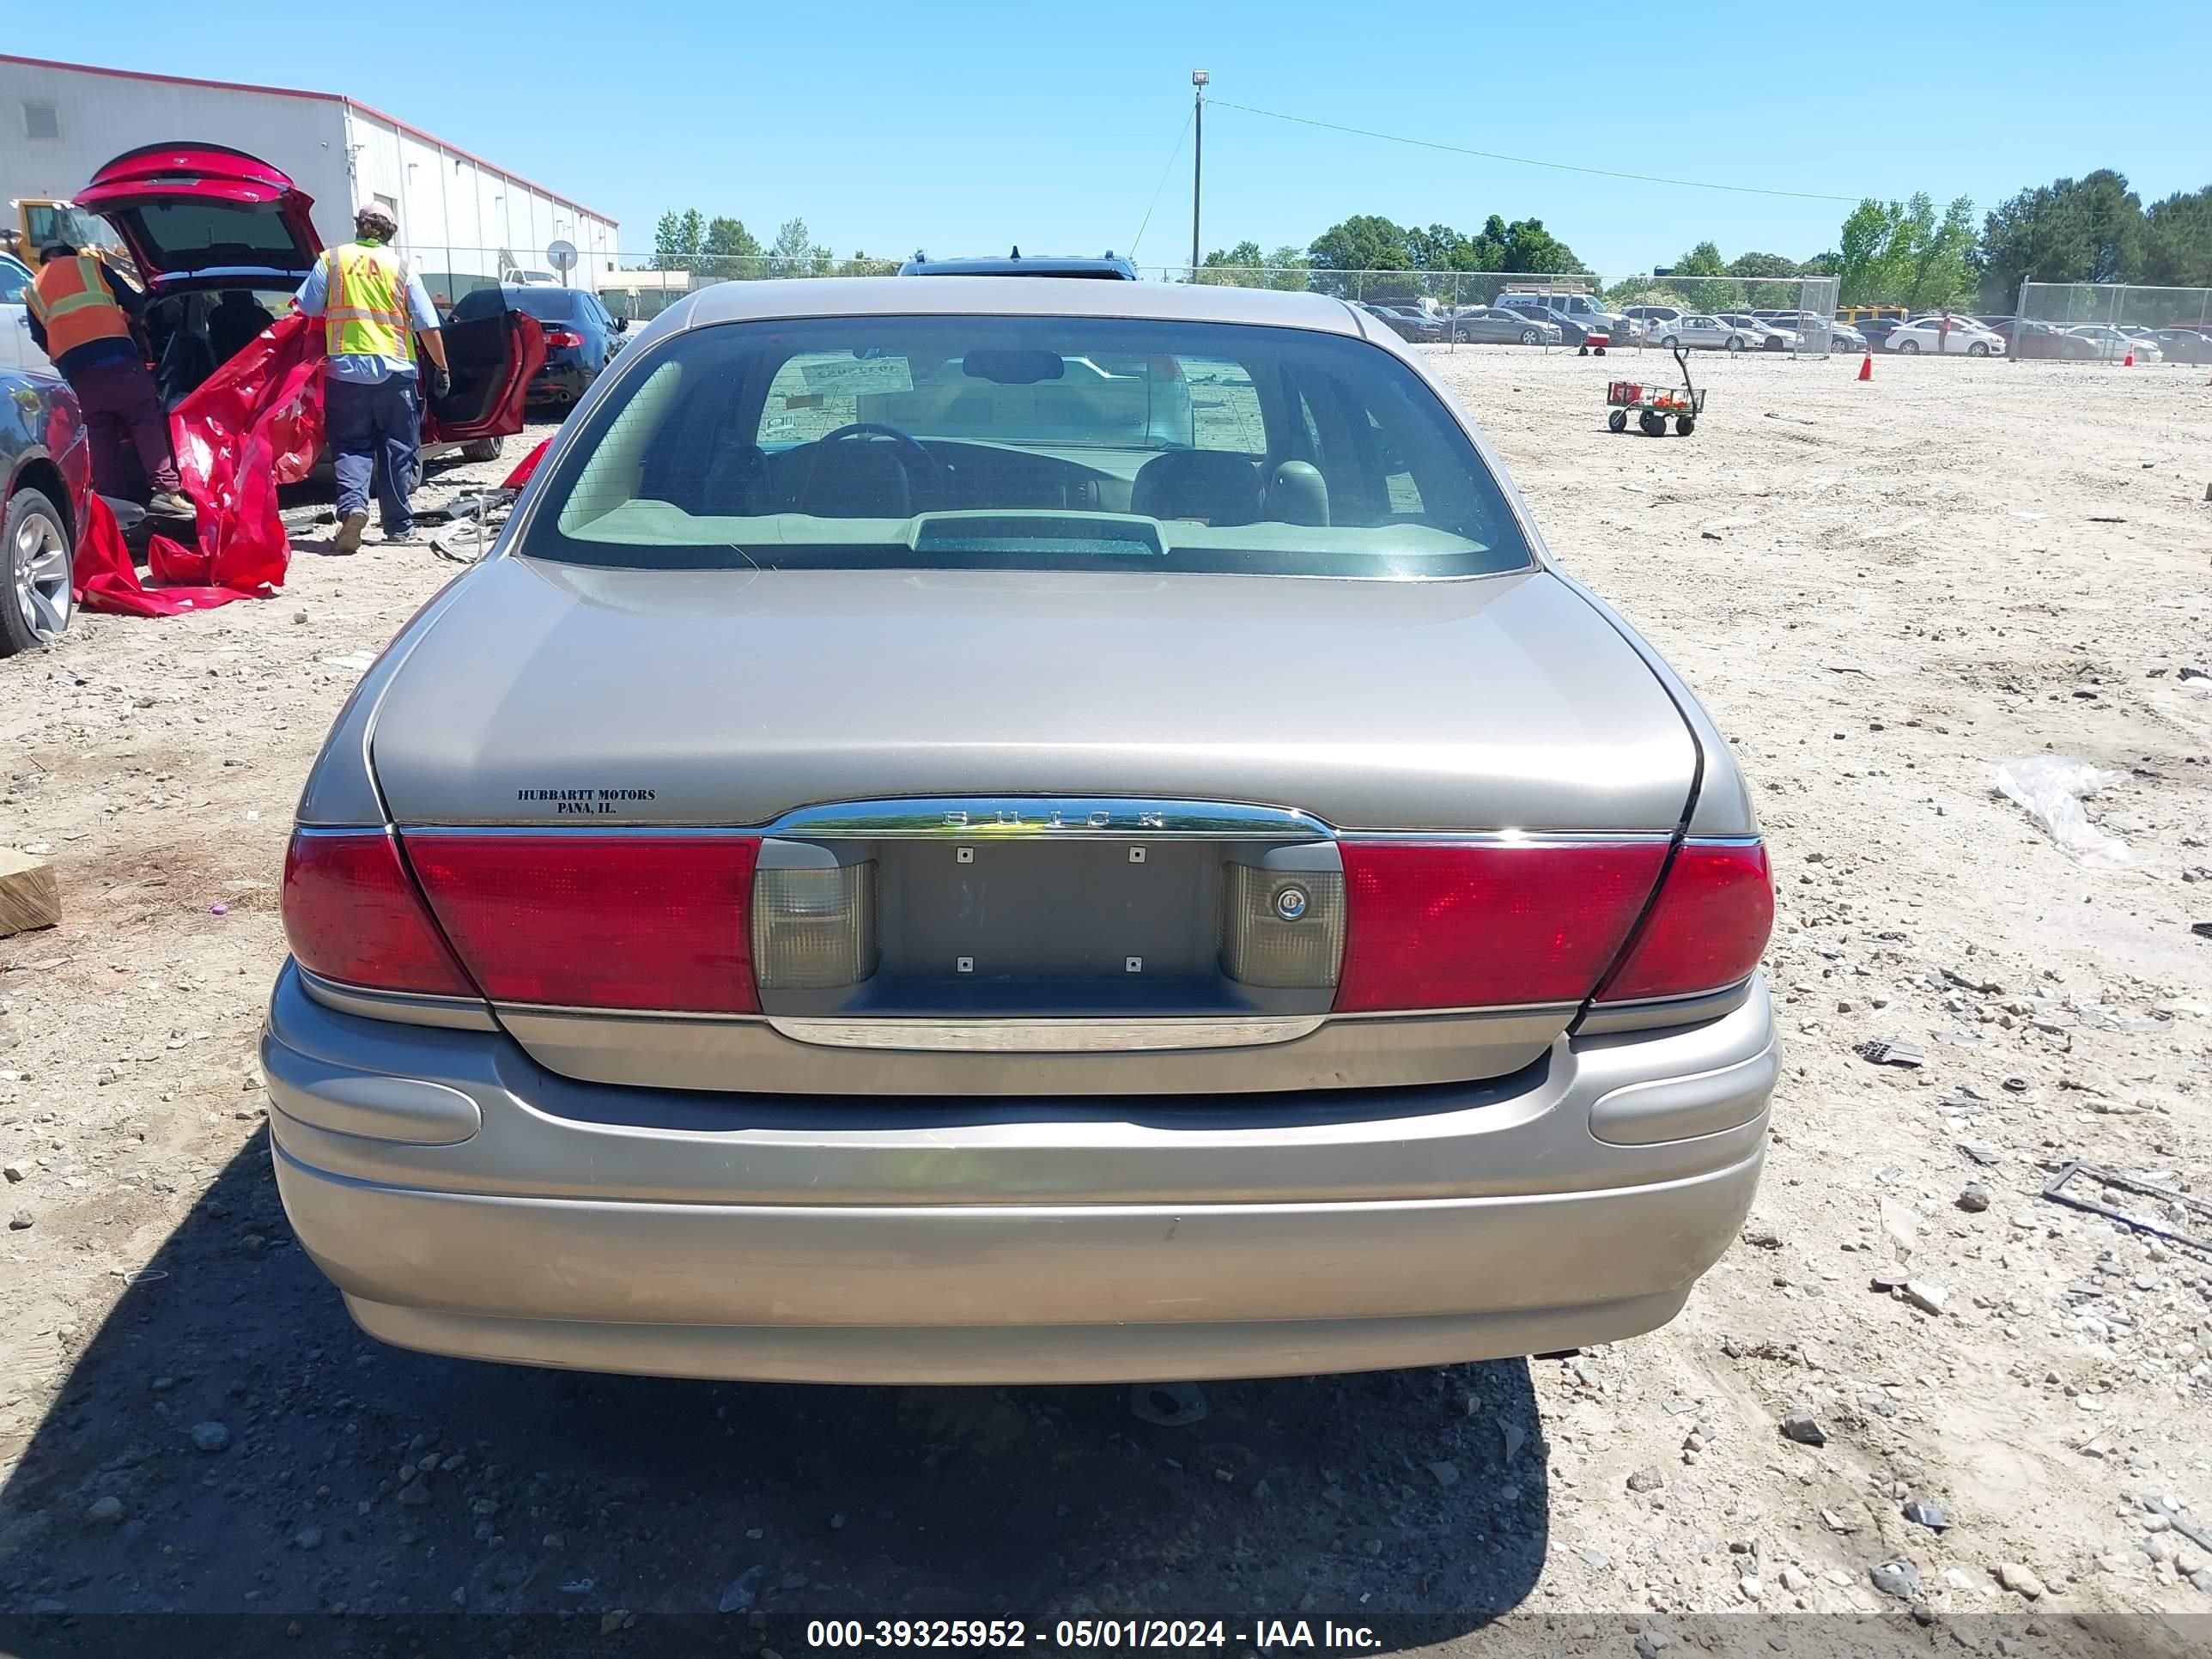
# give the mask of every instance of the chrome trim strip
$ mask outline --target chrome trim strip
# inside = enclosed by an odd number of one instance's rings
[[[1006,821],[975,818],[964,824],[893,823],[888,818],[811,817],[831,809],[807,808],[763,825],[695,824],[653,821],[588,824],[562,823],[411,823],[394,826],[404,837],[478,836],[628,838],[667,836],[690,838],[883,839],[1068,839],[1144,840],[1182,838],[1221,841],[1334,840],[1343,842],[1401,841],[1446,846],[1541,847],[1665,843],[1674,840],[1674,830],[1577,831],[1504,830],[1363,829],[1340,830],[1302,811],[1267,809],[1239,821],[1182,819],[1164,815],[1157,824],[1117,816],[1103,824],[1066,821],[1068,801],[1058,800],[1063,820],[1055,825],[1042,818],[1036,801],[1024,802],[1027,817]],[[1759,836],[1739,838],[1695,838],[1698,845],[1757,845]],[[363,830],[303,830],[302,834],[361,834]],[[1147,805],[1129,811],[1157,815],[1160,809]]]
[[[495,1031],[499,1028],[486,1002],[474,998],[398,992],[350,986],[320,976],[295,963],[302,987],[310,997],[335,1011],[361,1017],[457,1030]]]
[[[1675,997],[1616,1003],[1594,1003],[1571,1032],[1575,1037],[1600,1036],[1625,1031],[1653,1030],[1703,1023],[1726,1014],[1742,1006],[1749,996],[1755,974],[1717,991]]]
[[[1225,1014],[1205,1016],[1164,1014],[1156,1018],[1129,1017],[1103,1020],[1084,1015],[1057,1018],[1029,1015],[929,1018],[896,1015],[805,1016],[710,1011],[656,1010],[501,1001],[489,1005],[497,1015],[581,1017],[609,1021],[685,1022],[732,1025],[803,1025],[811,1022],[869,1028],[936,1024],[990,1027],[1024,1024],[1064,1028],[1085,1023],[1139,1025],[1156,1030],[1182,1024],[1226,1024],[1310,1019],[1314,1025],[1373,1024],[1471,1016],[1519,1018],[1545,1016],[1565,1018],[1583,1005],[1577,1002],[1488,1005],[1330,1012],[1296,1016]],[[886,1046],[872,1043],[855,1043],[848,1046]]]
[[[1328,1022],[1326,1015],[1289,1018],[1118,1019],[894,1019],[769,1017],[767,1024],[781,1036],[813,1046],[960,1053],[1121,1053],[1263,1046],[1307,1037]]]
[[[926,798],[836,803],[799,808],[775,820],[764,833],[796,838],[826,837],[960,839],[1090,836],[1194,836],[1218,840],[1327,839],[1337,833],[1323,821],[1296,809],[1239,803],[1057,796],[1043,797]]]

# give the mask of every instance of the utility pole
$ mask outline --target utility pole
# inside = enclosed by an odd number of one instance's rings
[[[1200,194],[1202,174],[1203,121],[1204,92],[1210,80],[1209,71],[1201,69],[1192,70],[1191,81],[1194,89],[1193,199],[1192,204],[1191,282],[1196,283],[1201,258],[1200,239]]]

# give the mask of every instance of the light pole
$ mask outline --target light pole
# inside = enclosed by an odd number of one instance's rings
[[[1203,119],[1204,91],[1210,80],[1209,71],[1200,69],[1192,70],[1191,82],[1194,89],[1193,197],[1192,208],[1191,281],[1196,283],[1200,263],[1200,190],[1202,176]]]

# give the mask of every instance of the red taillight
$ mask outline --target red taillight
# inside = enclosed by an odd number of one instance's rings
[[[583,343],[581,335],[574,331],[560,328],[550,328],[544,331],[544,341],[546,348],[580,347]]]
[[[1772,927],[1774,903],[1769,862],[1764,843],[1689,842],[1679,848],[1657,898],[1620,967],[1603,987],[1600,1000],[1612,1002],[1690,994],[1722,989],[1744,979],[1756,968]]]
[[[380,830],[303,831],[295,832],[288,848],[282,896],[283,919],[292,954],[304,969],[328,979],[364,988],[422,994],[475,996],[477,993],[450,953],[403,866],[391,836]]]
[[[757,1012],[758,1002],[748,941],[748,916],[758,842],[751,838],[704,836],[551,834],[416,834],[407,837],[407,854],[441,925],[484,993],[495,1000],[593,1008],[722,1012]]]
[[[1340,845],[1347,892],[1347,931],[1335,1007],[1340,1012],[1573,1002],[1585,999],[1613,960],[1651,892],[1667,851],[1663,842],[1473,845],[1347,840]]]

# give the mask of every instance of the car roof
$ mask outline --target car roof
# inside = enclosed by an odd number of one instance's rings
[[[897,277],[817,278],[720,283],[691,293],[665,313],[672,329],[730,322],[861,315],[1016,315],[1107,317],[1168,321],[1198,321],[1294,327],[1360,337],[1364,334],[1347,303],[1328,296],[1206,284],[1107,282],[1087,278],[1043,277],[1012,282],[991,276],[948,276],[924,283]]]

